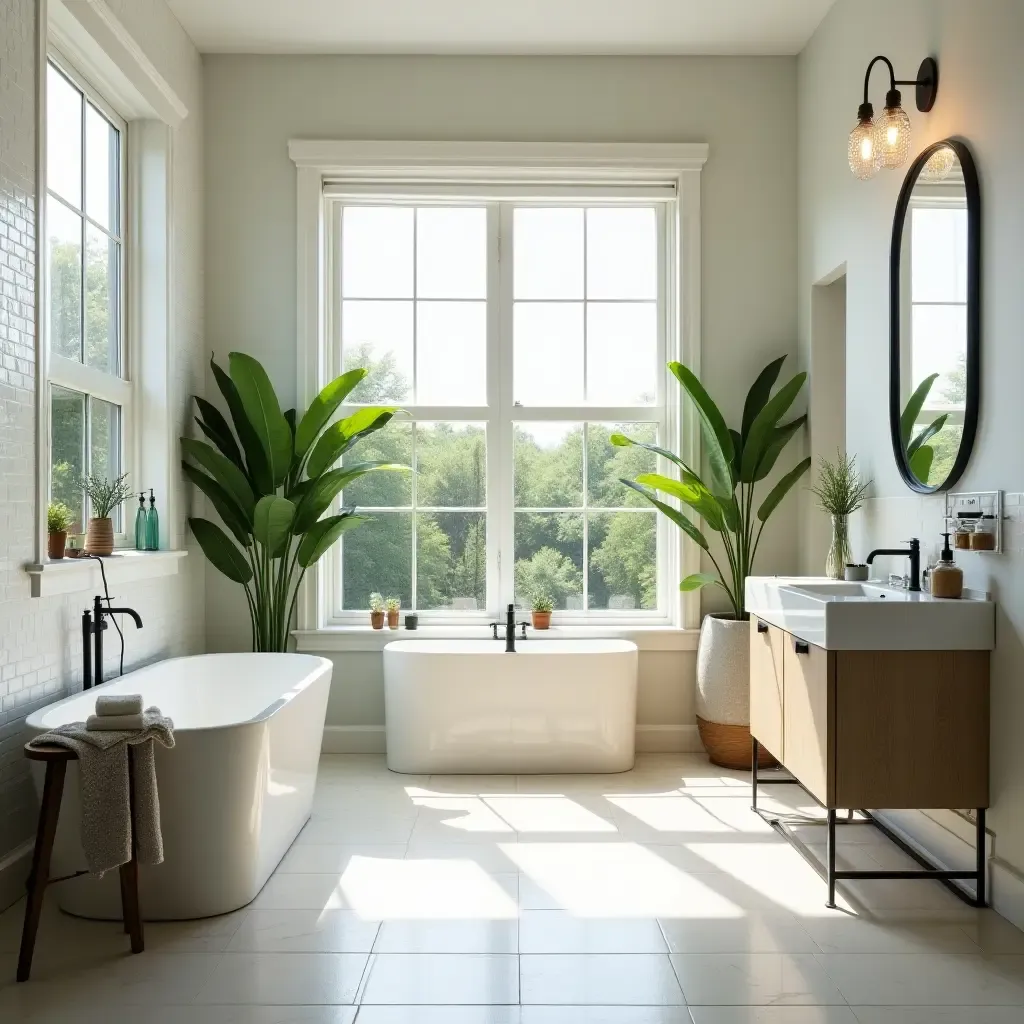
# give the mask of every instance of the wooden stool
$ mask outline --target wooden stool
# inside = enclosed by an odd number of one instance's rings
[[[32,746],[25,744],[25,757],[46,763],[46,772],[31,870],[27,885],[28,893],[16,980],[20,983],[29,979],[36,936],[42,909],[44,891],[50,882],[65,879],[50,879],[49,870],[68,762],[78,758],[73,751],[56,745]],[[134,759],[132,747],[128,744],[127,751],[131,831],[131,860],[119,867],[124,930],[130,937],[132,954],[142,952],[145,946],[138,894],[138,866],[135,834]]]

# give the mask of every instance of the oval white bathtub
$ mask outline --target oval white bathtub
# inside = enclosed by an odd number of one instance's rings
[[[333,665],[328,660],[307,655],[246,653],[184,657],[154,664],[46,707],[28,717],[27,726],[34,735],[61,724],[83,720],[93,713],[98,694],[141,693],[146,707],[156,705],[175,722],[175,748],[155,747],[165,860],[161,865],[140,867],[140,899],[144,918],[152,920],[205,917],[232,911],[250,902],[259,892],[310,815]],[[112,870],[101,879],[86,875],[53,886],[60,908],[79,916],[112,919],[121,918],[118,873]],[[69,764],[50,876],[64,876],[85,867],[79,839],[78,765]],[[41,790],[41,770],[35,778]]]
[[[536,640],[518,640],[516,653],[505,653],[503,641],[401,640],[384,647],[387,760],[390,770],[406,773],[594,773],[627,771],[634,765],[638,654],[635,644],[619,640]]]

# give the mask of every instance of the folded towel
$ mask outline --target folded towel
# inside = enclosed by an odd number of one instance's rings
[[[138,731],[144,728],[144,714],[116,714],[90,715],[86,721],[86,729],[90,731]]]
[[[172,720],[161,715],[159,708],[150,707],[142,715],[143,728],[134,732],[112,730],[90,731],[83,722],[68,723],[34,738],[29,745],[56,745],[72,750],[78,756],[81,811],[81,840],[88,869],[100,875],[130,860],[132,844],[127,747],[132,746],[134,769],[135,841],[139,863],[158,864],[164,860],[155,761],[154,740],[171,749],[175,745]]]
[[[96,699],[95,714],[99,716],[142,715],[143,707],[142,695],[137,694],[125,694],[123,695],[99,695]]]

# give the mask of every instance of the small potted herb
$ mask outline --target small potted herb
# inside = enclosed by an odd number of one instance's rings
[[[369,599],[371,625],[373,629],[379,630],[384,628],[385,613],[385,605],[383,596],[378,592],[372,592]]]
[[[818,484],[808,489],[818,498],[819,508],[831,517],[832,527],[832,539],[826,560],[825,573],[829,578],[843,579],[846,566],[852,559],[849,532],[848,517],[860,508],[871,484],[870,480],[862,480],[856,468],[856,456],[848,456],[838,450],[835,462],[820,457]]]
[[[385,607],[387,615],[387,620],[388,628],[393,630],[399,628],[399,613],[401,605],[399,597],[390,596],[385,599]]]
[[[123,474],[111,482],[104,477],[94,476],[85,477],[82,481],[82,486],[89,499],[92,515],[87,525],[85,548],[86,553],[104,556],[112,554],[114,545],[114,536],[112,514],[133,493],[127,482],[127,474]]]
[[[546,595],[537,595],[532,602],[532,624],[534,629],[539,630],[545,630],[550,628],[551,617],[554,601]]]
[[[50,559],[60,559],[64,557],[67,541],[68,531],[73,519],[72,512],[64,503],[51,501],[48,505],[47,512],[47,529],[48,537],[47,554]]]

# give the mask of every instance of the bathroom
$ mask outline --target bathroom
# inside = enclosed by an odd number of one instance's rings
[[[694,5],[556,2],[546,17],[494,0],[473,13],[447,2],[433,19],[396,0],[367,9],[303,0],[285,6],[202,0],[7,0],[0,4],[0,314],[4,585],[0,601],[0,1017],[5,1020],[285,1021],[476,1024],[1019,1021],[1024,1009],[1024,750],[1017,738],[1024,657],[1024,459],[1010,450],[1022,430],[1019,260],[1023,8],[1013,0],[723,2],[705,20]],[[457,366],[444,367],[424,330],[396,356],[436,397],[360,443],[360,457],[418,464],[416,474],[375,473],[399,498],[358,502],[372,518],[320,559],[290,623],[290,649],[333,667],[322,730],[305,738],[312,815],[246,905],[204,920],[146,920],[146,951],[133,957],[119,925],[60,912],[61,882],[47,891],[30,981],[14,982],[40,799],[24,753],[26,719],[83,688],[82,613],[104,589],[144,625],[121,616],[126,674],[194,655],[240,656],[254,647],[245,597],[206,557],[187,519],[219,516],[181,469],[180,436],[202,440],[193,395],[225,408],[211,365],[243,352],[263,365],[283,408],[305,410],[329,376],[337,309],[319,304],[319,267],[345,255],[332,223],[308,212],[324,175],[340,187],[331,208],[372,206],[397,180],[422,209],[486,208],[487,265],[448,267],[477,281],[458,303],[486,306],[488,349],[475,355],[462,325]],[[698,648],[702,618],[730,607],[721,587],[679,592],[678,580],[715,567],[667,518],[639,501],[594,502],[584,470],[572,496],[549,497],[565,481],[548,469],[577,445],[604,458],[610,426],[655,427],[689,466],[708,454],[695,407],[663,362],[680,359],[737,427],[757,372],[785,355],[779,383],[809,374],[790,414],[808,416],[759,494],[806,457],[813,464],[765,524],[753,572],[758,578],[822,577],[832,529],[811,491],[821,460],[845,451],[872,486],[849,526],[853,562],[919,537],[922,571],[939,557],[948,494],[1000,494],[999,551],[953,550],[967,587],[995,603],[988,724],[987,909],[972,908],[932,880],[839,880],[836,910],[825,907],[825,828],[804,830],[817,869],[751,809],[751,772],[710,764],[699,731]],[[635,768],[628,770],[388,769],[385,645],[487,643],[504,659],[506,604],[516,601],[515,622],[533,618],[515,567],[520,517],[536,574],[558,546],[551,639],[516,626],[517,660],[548,644],[635,644]],[[916,156],[945,138],[963,141],[976,164],[980,197],[978,418],[968,462],[948,493],[908,487],[893,449],[890,415],[890,248],[901,185]],[[650,208],[663,247],[658,268],[658,308],[652,400],[603,401],[597,421],[554,386],[573,369],[542,330],[530,382],[559,413],[545,420],[512,390],[516,300],[560,304],[558,291],[516,296],[507,227],[516,206],[578,210]],[[84,210],[125,264],[119,375],[74,363],[50,330],[51,246],[68,224],[67,166],[46,156],[67,144],[67,109],[47,111],[49,60],[118,137],[119,221]],[[109,559],[47,559],[46,507],[53,489],[52,420],[85,392],[69,472],[128,471],[133,496],[119,513],[123,546]],[[939,69],[933,107],[919,111],[915,85],[898,85],[913,128],[909,159],[864,181],[851,174],[847,153],[869,62],[882,53],[907,82],[930,55]],[[941,865],[971,871],[976,860],[977,816],[966,806],[888,811],[885,824]],[[874,827],[837,830],[840,868],[899,870],[907,855]],[[630,589],[599,550],[614,515],[636,516],[648,586]],[[641,354],[605,347],[598,390],[642,382]],[[159,511],[157,551],[129,552],[139,492]],[[459,482],[420,442],[460,444],[485,438]],[[799,787],[764,785],[759,800],[768,810],[821,813]],[[456,588],[442,540],[475,535],[479,558]],[[401,599],[399,631],[370,629],[369,593]],[[112,628],[103,633],[103,676],[116,688],[122,641]],[[870,99],[880,114],[890,77],[882,62],[871,71]],[[427,498],[434,481],[475,488],[469,499]],[[530,457],[535,498],[521,498],[512,468]],[[573,276],[539,252],[539,286]],[[397,303],[396,293],[343,292],[331,301]],[[371,235],[366,255],[399,274],[398,259]],[[907,560],[879,555],[871,576],[909,573]],[[373,543],[402,551],[380,572]],[[438,182],[436,167],[462,167],[456,181]]]

